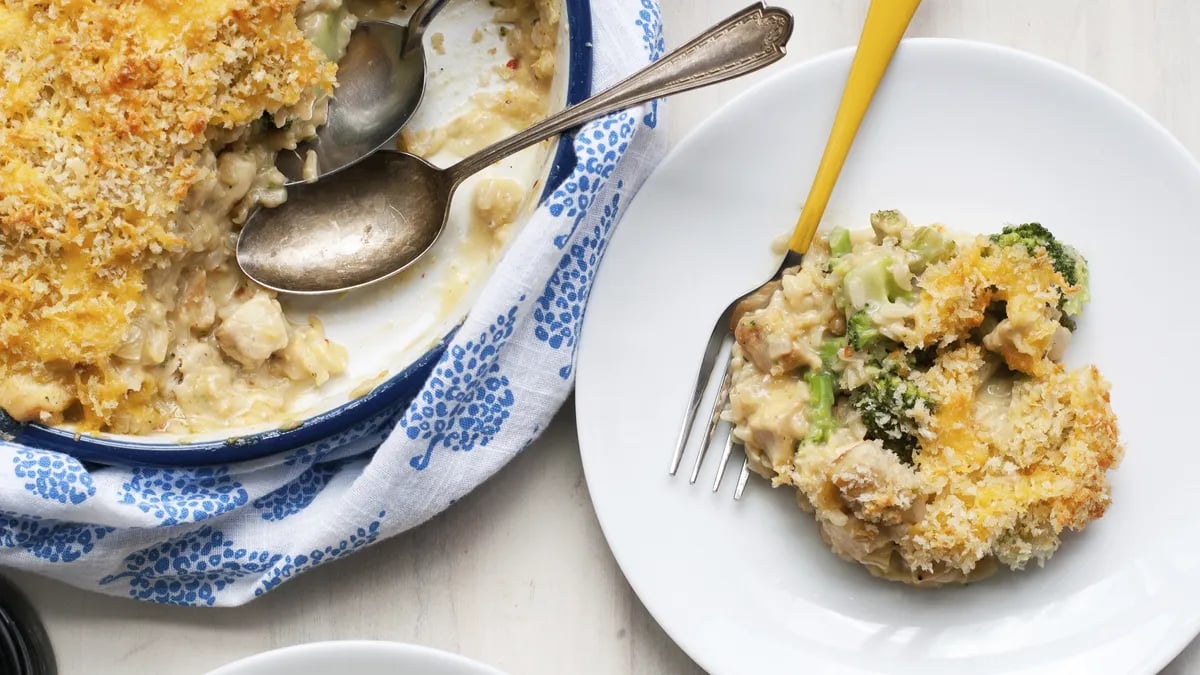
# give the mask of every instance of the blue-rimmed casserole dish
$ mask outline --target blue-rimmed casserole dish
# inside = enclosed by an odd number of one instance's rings
[[[359,374],[360,384],[348,384],[352,392],[333,393],[299,408],[312,414],[296,413],[286,423],[267,429],[257,428],[244,432],[216,432],[162,440],[101,434],[77,434],[70,429],[15,423],[0,411],[0,434],[21,445],[63,452],[85,461],[115,464],[199,465],[252,460],[314,444],[331,446],[385,436],[424,383],[469,308],[469,292],[445,316],[423,328],[423,335],[410,332],[411,345],[382,359],[386,369]],[[589,0],[564,0],[555,77],[551,90],[551,110],[563,108],[587,98],[592,88],[592,27]],[[337,341],[339,316],[350,322],[366,313],[393,316],[430,304],[447,303],[444,299],[427,297],[425,287],[402,275],[394,282],[334,301],[294,299],[286,304],[292,317],[317,314]],[[543,151],[532,190],[543,202],[575,168],[572,138],[563,136]],[[401,339],[393,336],[417,322],[393,318],[380,324],[347,329],[358,334],[349,346],[351,363],[364,352],[386,351],[387,346]],[[435,92],[437,73],[431,74],[430,94]],[[537,205],[531,202],[522,217],[526,219]],[[473,280],[480,287],[486,276]],[[381,360],[371,358],[368,369]]]

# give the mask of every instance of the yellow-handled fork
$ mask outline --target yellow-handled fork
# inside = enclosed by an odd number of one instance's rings
[[[778,270],[763,286],[779,279],[785,271],[798,265],[811,244],[857,132],[891,60],[921,0],[871,0],[864,26],[836,116],[823,155],[789,243],[789,248]],[[670,474],[676,474],[689,443],[697,412],[709,384],[715,376],[721,381],[689,480],[695,482],[728,398],[731,380],[730,353],[734,342],[732,320],[741,297],[730,304],[715,325],[698,372],[695,390],[686,411],[670,467]],[[718,491],[735,442],[731,431],[726,439],[713,487],[714,492]],[[734,495],[734,499],[740,499],[749,476],[750,465],[748,457],[743,464]],[[713,373],[719,359],[722,364],[719,374]]]

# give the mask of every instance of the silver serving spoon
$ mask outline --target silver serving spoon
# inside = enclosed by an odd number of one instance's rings
[[[545,139],[599,117],[656,98],[721,82],[758,70],[781,59],[794,25],[789,12],[759,2],[723,21],[689,43],[613,87],[442,170],[411,154],[383,151],[331,178],[293,190],[287,202],[275,209],[258,209],[242,228],[235,251],[239,265],[250,279],[273,290],[301,294],[333,293],[361,287],[392,276],[413,263],[432,246],[444,229],[453,192],[466,178],[497,161]]]
[[[357,163],[391,142],[413,115],[423,98],[426,76],[426,58],[422,40],[424,31],[449,0],[425,0],[413,13],[407,26],[381,21],[363,21],[356,27],[338,64],[338,84],[333,98],[329,103],[326,123],[318,129],[315,137],[300,143],[295,150],[283,150],[277,155],[276,167],[285,175],[289,186],[304,182],[304,168],[309,150],[315,152],[317,164],[316,178],[320,179]]]

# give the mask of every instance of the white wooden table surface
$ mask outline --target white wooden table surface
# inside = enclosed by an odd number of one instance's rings
[[[383,639],[418,643],[462,653],[514,673],[696,673],[700,670],[669,640],[631,592],[601,536],[582,474],[572,414],[568,408],[540,441],[488,484],[427,525],[362,553],[311,572],[249,606],[230,610],[195,610],[149,606],[90,594],[26,575],[16,577],[46,618],[64,675],[117,673],[196,674],[251,653],[302,642],[333,639]],[[1200,8],[1197,0],[926,0],[910,31],[910,35],[959,37],[1001,43],[1044,55],[1083,71],[1117,89],[1162,122],[1195,153],[1200,154]],[[798,18],[788,63],[855,42],[868,0],[781,0]],[[744,5],[748,0],[662,0],[669,43],[673,45]],[[671,139],[677,140],[736,92],[761,76],[682,96],[670,103]],[[1167,668],[1170,674],[1200,673],[1200,641]]]

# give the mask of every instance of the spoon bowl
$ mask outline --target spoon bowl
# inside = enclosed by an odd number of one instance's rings
[[[414,262],[434,244],[444,229],[453,192],[467,177],[523,149],[596,118],[664,96],[722,82],[763,68],[784,58],[794,22],[788,11],[758,2],[719,23],[690,42],[619,83],[443,170],[414,156],[397,152],[378,152],[348,170],[319,183],[293,188],[286,203],[274,209],[258,209],[241,229],[236,251],[238,263],[249,278],[276,291],[304,294],[335,293],[353,289],[393,276]]]
[[[331,289],[350,290],[390,277],[412,264],[435,243],[443,230],[455,184],[448,173],[413,155],[396,152],[380,152],[342,171],[337,180],[323,181],[296,192],[285,205],[288,209],[286,218],[253,217],[257,227],[245,227],[237,243],[237,257],[243,271],[252,280],[274,290],[299,294],[323,294]]]
[[[325,123],[318,128],[315,136],[300,143],[296,149],[279,152],[275,165],[287,179],[286,186],[315,181],[355,164],[390,144],[394,144],[400,131],[414,115],[424,96],[427,66],[422,38],[429,25],[450,0],[424,0],[413,12],[405,26],[385,21],[361,21],[351,34],[345,53],[338,62],[338,84],[333,98],[328,104]],[[309,154],[314,155],[315,165],[311,173],[306,170]]]
[[[426,59],[423,48],[405,49],[409,31],[407,27],[381,21],[367,21],[359,24],[352,34],[344,55],[339,62],[338,81],[335,97],[328,106],[327,118],[314,137],[299,143],[295,150],[283,150],[278,154],[276,166],[286,177],[288,186],[306,182],[305,166],[309,151],[316,154],[316,179],[321,178],[354,165],[392,142],[420,105],[425,89]]]

